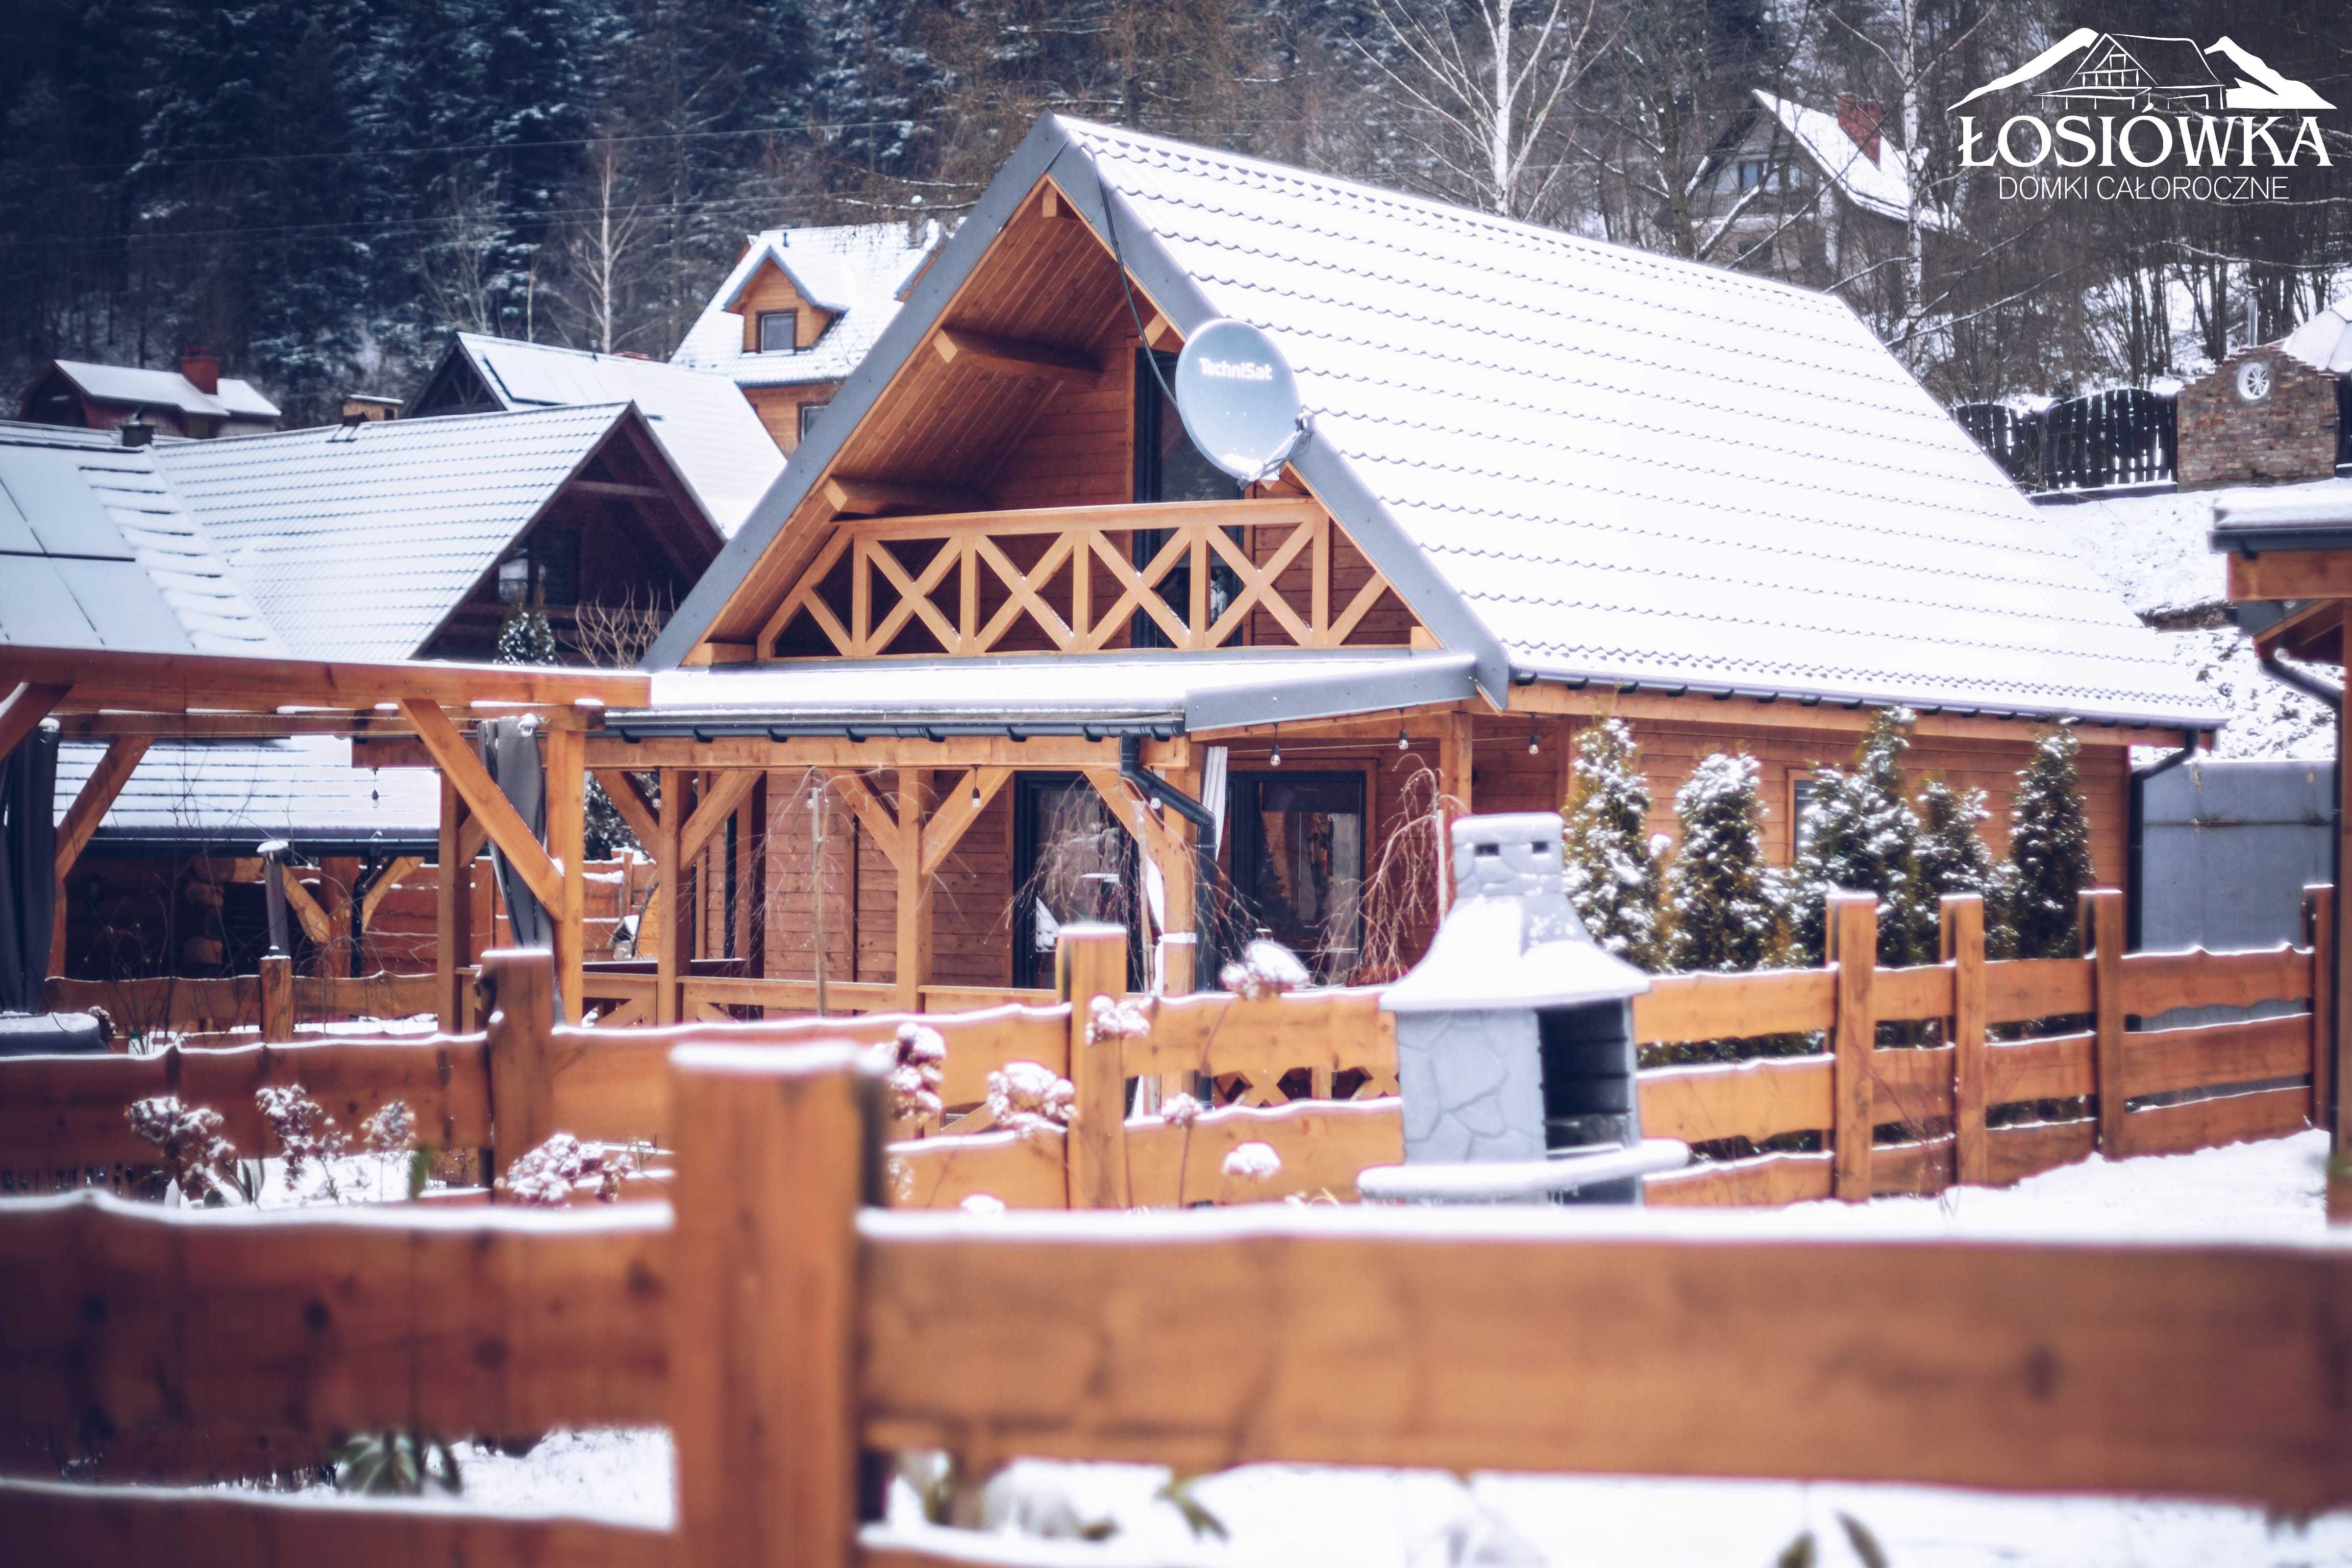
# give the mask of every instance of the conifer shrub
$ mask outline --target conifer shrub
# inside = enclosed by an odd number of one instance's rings
[[[1936,905],[1921,880],[1918,858],[1921,822],[1909,801],[1902,762],[1915,715],[1898,706],[1878,713],[1863,741],[1851,771],[1825,766],[1817,771],[1815,794],[1805,817],[1804,848],[1795,865],[1791,920],[1796,962],[1813,966],[1822,962],[1827,897],[1837,892],[1869,892],[1879,895],[1879,963],[1892,967],[1930,961],[1936,956]]]
[[[2014,956],[2021,958],[2076,956],[2079,894],[2093,876],[2088,821],[2078,779],[2079,741],[2071,728],[2061,724],[2039,736],[2033,758],[2021,774],[2012,810],[2005,917]]]
[[[1703,758],[1675,799],[1682,834],[1666,875],[1666,966],[1676,970],[1737,972],[1769,967],[1785,956],[1786,913],[1779,877],[1764,860],[1762,836],[1764,812],[1757,759],[1743,753],[1717,754]]]
[[[1651,795],[1638,765],[1638,750],[1630,725],[1612,716],[1588,727],[1577,737],[1574,783],[1565,808],[1565,882],[1569,898],[1593,939],[1606,950],[1643,969],[1657,969],[1663,957],[1662,882],[1658,853],[1646,831]]]

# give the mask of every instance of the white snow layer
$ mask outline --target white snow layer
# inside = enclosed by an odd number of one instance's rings
[[[2136,1500],[2020,1497],[1888,1485],[1502,1476],[1255,1466],[1197,1479],[1191,1495],[1229,1534],[1199,1538],[1162,1491],[1167,1472],[1149,1467],[1021,1462],[987,1489],[987,1534],[923,1527],[912,1491],[894,1489],[891,1531],[983,1561],[1067,1563],[1249,1564],[1276,1568],[1411,1568],[1596,1563],[1702,1568],[1769,1563],[1801,1532],[1811,1531],[1822,1568],[1859,1563],[1837,1516],[1861,1521],[1899,1568],[2184,1568],[2199,1565],[2352,1564],[2352,1511],[2276,1526],[2251,1509]],[[1813,1204],[1777,1212],[1759,1230],[1901,1230],[1965,1236],[2084,1229],[2137,1238],[2226,1228],[2243,1239],[2295,1239],[2322,1234],[2324,1134],[2176,1155],[2110,1163],[2095,1157],[2001,1190],[1958,1188],[1937,1199],[1889,1198],[1864,1205]],[[628,1523],[668,1524],[672,1516],[673,1450],[662,1431],[557,1434],[523,1459],[480,1454],[465,1461],[466,1500],[488,1507],[558,1508]],[[1080,1537],[1115,1527],[1098,1544]]]

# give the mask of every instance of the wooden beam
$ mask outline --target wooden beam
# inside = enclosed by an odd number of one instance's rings
[[[465,846],[466,829],[475,826],[457,790],[446,776],[438,776],[439,809],[436,844],[436,997],[439,1030],[447,1035],[460,1031],[467,1012],[460,973],[472,964],[471,883],[475,851]]]
[[[59,705],[68,711],[181,712],[193,708],[273,712],[281,708],[319,707],[353,711],[397,702],[416,701],[459,707],[476,704],[566,708],[582,702],[637,708],[650,702],[650,676],[641,673],[430,662],[366,663],[59,649],[0,645],[0,686],[16,682],[65,685],[73,688]]]
[[[924,826],[931,805],[931,779],[929,768],[897,769],[898,848],[893,858],[898,871],[897,893],[895,975],[899,1011],[919,1011],[922,987],[929,982],[935,929],[935,881],[922,871]]]
[[[971,768],[953,786],[923,831],[920,873],[927,877],[934,874],[1014,771],[1009,768]]]
[[[953,512],[971,509],[984,500],[976,493],[960,486],[894,480],[881,477],[865,478],[836,476],[828,477],[824,486],[825,497],[838,515],[868,516],[894,507],[912,507],[932,512]]]
[[[713,837],[740,807],[762,775],[761,771],[751,769],[720,770],[714,785],[704,794],[681,831],[679,854],[682,862],[689,863],[698,860]]]
[[[333,934],[332,921],[327,912],[299,879],[299,868],[281,863],[279,868],[281,885],[289,912],[314,945],[323,946],[331,942]]]
[[[629,500],[674,501],[674,497],[658,486],[616,481],[582,478],[572,480],[564,488],[568,493]]]
[[[483,824],[489,837],[517,870],[534,897],[551,913],[562,902],[561,876],[548,853],[441,709],[430,700],[405,697],[399,705],[416,729],[417,738],[444,776],[457,789],[471,814]]]
[[[630,773],[621,768],[597,768],[593,772],[618,813],[648,852],[657,833],[656,808]]]
[[[56,878],[62,883],[152,744],[146,737],[121,737],[112,740],[73,801],[57,831],[54,863]]]
[[[657,880],[645,920],[652,926],[656,970],[654,1020],[658,1026],[677,1022],[680,1009],[679,982],[686,971],[686,936],[690,906],[683,893],[690,864],[679,851],[687,813],[687,793],[690,773],[679,768],[664,768],[659,775],[659,800],[655,836],[646,846],[656,860]],[[643,954],[645,934],[641,929],[638,951]]]
[[[932,335],[932,346],[940,362],[992,372],[1091,387],[1098,383],[1103,370],[1099,358],[1088,352],[1059,345],[944,327]]]
[[[71,690],[70,682],[59,681],[46,682],[33,681],[21,685],[0,708],[0,760],[5,760],[27,736],[64,701]]]
[[[2232,553],[2227,556],[2228,597],[2233,601],[2352,598],[2352,550],[2271,550],[2253,555]]]
[[[559,1022],[576,1023],[582,1016],[585,955],[584,737],[577,727],[557,727],[542,730],[545,789],[546,852],[560,878],[557,900],[550,905]]]
[[[124,734],[165,738],[275,738],[301,735],[352,736],[354,732],[405,734],[405,724],[395,716],[378,712],[356,719],[350,714],[167,713],[96,711],[58,716],[62,737],[69,739],[105,739]]]
[[[911,868],[898,863],[903,846],[898,818],[873,792],[861,776],[853,771],[827,772],[826,783],[852,810],[900,874],[908,874]]]

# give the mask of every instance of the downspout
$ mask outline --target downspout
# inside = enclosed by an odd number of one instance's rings
[[[1127,735],[1120,737],[1119,774],[1150,800],[1161,802],[1194,825],[1197,865],[1194,906],[1195,947],[1194,987],[1201,989],[1206,977],[1213,971],[1210,944],[1205,941],[1208,912],[1213,907],[1213,896],[1216,883],[1219,821],[1202,803],[1177,789],[1158,775],[1143,768],[1140,761],[1141,736]]]
[[[2263,654],[2259,660],[2260,668],[2273,679],[2324,705],[2333,712],[2341,713],[2343,695],[2342,688],[2331,685],[2322,678],[2286,664],[2274,654]]]
[[[2199,731],[2183,730],[2181,747],[2151,764],[2132,769],[2127,795],[2128,818],[2126,866],[2128,876],[2126,890],[2126,951],[2139,951],[2143,946],[2143,891],[2146,880],[2143,865],[2145,824],[2145,788],[2148,781],[2186,763],[2198,750]]]
[[[2264,654],[2258,663],[2268,676],[2319,702],[2340,716],[2343,709],[2343,690],[2307,672],[2287,665],[2274,654]],[[2340,721],[2336,729],[2339,739],[2336,787],[2331,792],[2331,885],[2342,889],[2344,874],[2342,803],[2344,758],[2341,753],[2342,727]],[[2339,901],[2338,933],[2343,916]]]

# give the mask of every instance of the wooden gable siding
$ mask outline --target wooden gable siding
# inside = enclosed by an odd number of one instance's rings
[[[759,350],[758,319],[761,313],[793,309],[800,311],[796,333],[796,346],[803,350],[812,347],[834,319],[833,313],[803,296],[784,272],[771,260],[762,264],[746,285],[735,307],[742,317],[744,350],[748,352]]]
[[[841,384],[831,381],[787,385],[745,387],[742,392],[772,439],[788,455],[796,450],[800,443],[801,410],[808,403],[829,403]]]

